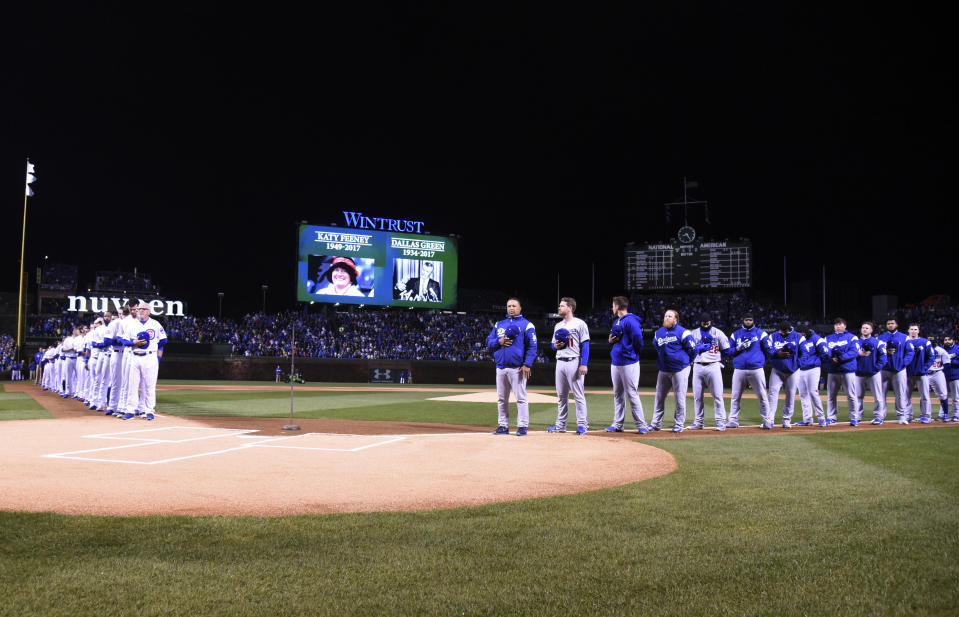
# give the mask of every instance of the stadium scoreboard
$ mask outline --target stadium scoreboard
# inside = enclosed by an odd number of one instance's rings
[[[625,278],[627,291],[716,289],[745,288],[751,286],[751,243],[747,240],[735,242],[722,241],[716,242],[684,242],[678,240],[669,242],[626,245],[625,254]]]

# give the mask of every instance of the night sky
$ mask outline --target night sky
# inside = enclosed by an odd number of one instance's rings
[[[44,260],[80,264],[82,284],[98,269],[133,268],[150,273],[168,297],[186,300],[193,313],[215,313],[217,291],[225,292],[224,313],[259,309],[265,283],[270,310],[294,306],[296,223],[344,224],[343,209],[381,217],[423,220],[432,235],[460,234],[460,288],[495,288],[551,307],[560,276],[561,292],[589,305],[592,264],[596,264],[598,304],[623,291],[622,252],[626,241],[661,241],[675,235],[683,215],[675,206],[667,224],[663,204],[682,196],[683,176],[700,183],[690,196],[710,201],[710,226],[693,210],[689,221],[703,237],[753,238],[756,290],[781,298],[784,256],[791,280],[818,290],[824,264],[831,285],[914,300],[936,293],[956,294],[953,191],[954,73],[944,20],[903,6],[894,14],[861,9],[686,7],[676,9],[465,5],[445,9],[367,4],[349,11],[299,13],[264,4],[268,15],[186,7],[65,8],[58,6],[5,9],[5,95],[0,174],[6,206],[0,291],[16,291],[25,157],[35,163],[39,180],[29,204],[26,266],[31,271]]]

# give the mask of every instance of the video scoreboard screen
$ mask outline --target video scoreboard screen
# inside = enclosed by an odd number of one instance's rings
[[[457,246],[453,238],[374,230],[300,225],[297,270],[297,301],[306,301],[433,308],[452,308],[456,306],[458,257]]]
[[[666,243],[627,246],[625,250],[625,273],[627,291],[717,289],[751,287],[751,245],[750,241],[728,242],[698,242],[685,243],[675,241]]]

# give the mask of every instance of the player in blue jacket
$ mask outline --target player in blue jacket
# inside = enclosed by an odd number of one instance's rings
[[[913,347],[913,359],[906,367],[910,393],[906,416],[909,423],[914,419],[911,395],[913,388],[918,389],[920,397],[920,415],[917,420],[922,423],[930,423],[932,411],[929,381],[929,370],[935,360],[935,352],[930,342],[919,335],[920,331],[919,323],[911,323],[908,329],[909,337],[907,343]]]
[[[830,351],[827,367],[827,417],[826,424],[835,424],[838,419],[838,395],[840,388],[844,388],[846,392],[850,426],[857,426],[861,418],[861,409],[857,407],[858,397],[855,378],[856,361],[859,355],[860,348],[858,342],[858,337],[847,331],[847,322],[841,317],[837,317],[834,321],[834,332],[825,338]]]
[[[883,398],[885,398],[891,385],[894,393],[896,414],[899,424],[908,424],[906,417],[911,396],[906,368],[912,361],[914,350],[913,346],[908,343],[908,336],[898,331],[898,323],[896,319],[891,318],[886,321],[886,331],[877,338],[886,345],[887,362],[881,370]]]
[[[492,354],[496,365],[497,398],[498,410],[498,426],[493,434],[500,435],[509,434],[509,395],[511,390],[515,392],[517,403],[517,436],[524,436],[528,433],[529,413],[526,384],[531,374],[531,367],[535,360],[537,349],[537,339],[534,325],[521,315],[522,308],[519,300],[511,296],[506,305],[508,317],[495,325],[487,340],[487,347]]]
[[[887,414],[884,393],[880,372],[887,362],[886,343],[873,336],[874,324],[867,321],[861,325],[859,341],[860,350],[856,362],[855,376],[857,397],[857,406],[861,415],[864,408],[864,400],[866,388],[872,393],[875,400],[874,404],[872,425],[881,425],[884,421]]]
[[[768,405],[770,417],[774,421],[778,404],[778,396],[781,388],[785,391],[785,399],[782,414],[782,428],[790,428],[799,378],[799,349],[805,341],[805,337],[793,329],[792,324],[787,321],[782,321],[779,326],[779,330],[766,337],[767,354],[770,358],[771,368],[768,390]]]
[[[730,338],[730,347],[726,352],[733,360],[734,369],[729,419],[726,428],[739,428],[738,418],[741,406],[742,395],[748,382],[756,393],[763,429],[771,429],[774,421],[769,409],[765,374],[763,370],[767,357],[768,347],[764,341],[768,334],[760,328],[756,327],[754,317],[750,312],[743,315],[743,327],[732,334]]]
[[[649,429],[645,420],[645,415],[638,393],[638,386],[640,374],[639,355],[643,342],[641,320],[634,314],[628,312],[628,299],[622,295],[612,299],[612,308],[614,319],[608,340],[611,345],[611,377],[613,385],[614,418],[612,424],[604,430],[610,432],[622,432],[625,424],[625,408],[627,399],[638,434],[647,434]]]
[[[947,414],[952,422],[959,422],[959,356],[959,348],[953,336],[947,335],[943,337],[943,349],[949,354],[950,362],[946,364],[944,369],[949,395],[947,403]]]
[[[651,425],[654,430],[660,430],[665,410],[665,401],[670,391],[674,393],[675,404],[673,432],[678,433],[684,429],[686,396],[688,386],[691,360],[696,354],[696,344],[690,332],[678,323],[678,312],[671,309],[665,312],[662,327],[655,332],[654,346],[657,354],[658,375],[653,417]]]
[[[803,420],[794,424],[798,426],[809,426],[813,424],[815,418],[821,425],[825,426],[825,412],[819,392],[819,385],[822,359],[829,356],[829,349],[825,339],[821,337],[806,325],[801,332],[806,340],[800,345],[798,355],[799,377],[798,388],[803,411]]]

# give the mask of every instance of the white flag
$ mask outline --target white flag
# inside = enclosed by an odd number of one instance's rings
[[[25,186],[25,195],[29,197],[34,195],[33,191],[29,185],[38,179],[34,175],[35,167],[33,163],[27,162],[27,166]]]

